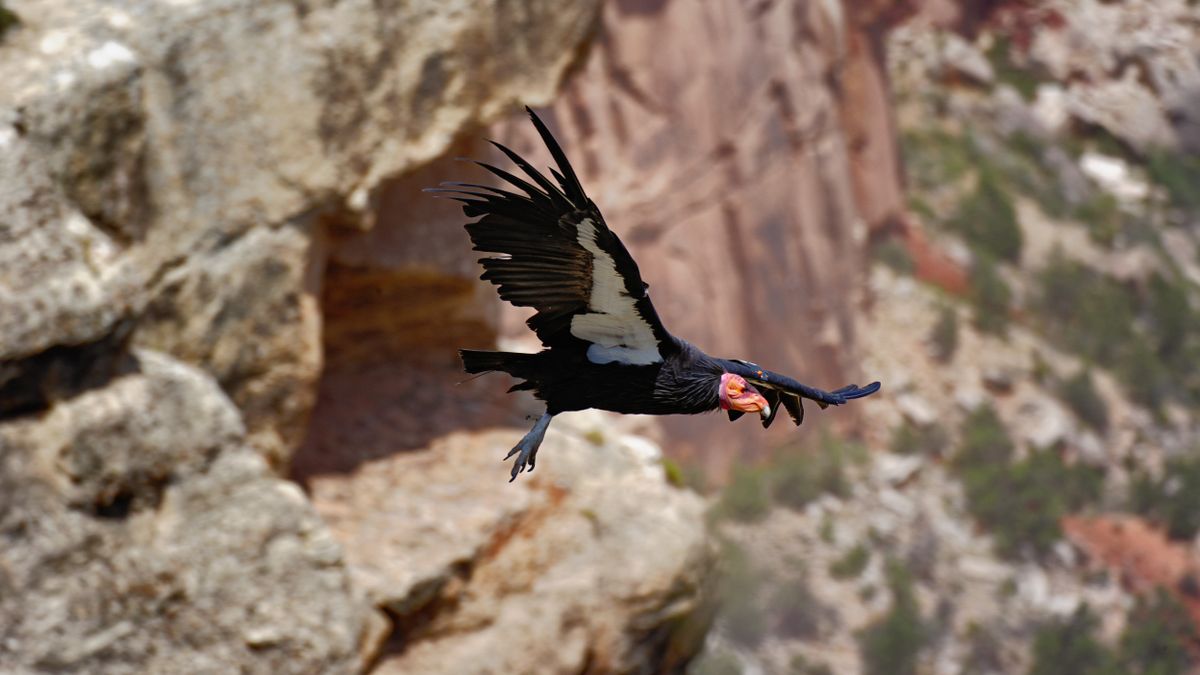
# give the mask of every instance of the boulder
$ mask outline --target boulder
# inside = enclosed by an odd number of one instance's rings
[[[311,478],[313,503],[345,547],[356,580],[391,617],[396,628],[375,673],[660,672],[681,666],[697,648],[710,616],[703,589],[713,582],[715,557],[703,520],[704,502],[697,494],[667,485],[658,448],[642,437],[584,432],[566,415],[554,420],[540,452],[536,469],[507,484],[507,464],[499,461],[521,436],[508,430],[445,436],[426,450],[369,462],[350,475],[327,475]]]
[[[386,623],[353,587],[339,546],[295,484],[274,477],[264,459],[248,446],[238,410],[207,375],[160,353],[135,351],[106,386],[77,392],[41,416],[21,416],[0,426],[0,602],[0,671],[14,672],[124,673],[159,672],[338,673],[359,670]]]

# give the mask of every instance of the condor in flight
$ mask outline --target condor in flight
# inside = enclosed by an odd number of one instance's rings
[[[546,404],[546,411],[504,459],[517,455],[511,471],[512,479],[535,464],[536,454],[552,417],[561,412],[594,408],[628,414],[692,414],[724,409],[732,422],[746,413],[757,413],[768,428],[782,405],[797,426],[803,421],[802,399],[811,399],[821,408],[868,396],[881,388],[878,382],[862,387],[851,385],[829,392],[808,386],[747,361],[714,358],[667,331],[654,309],[635,261],[586,194],[560,146],[534,111],[526,109],[559,168],[550,170],[556,185],[511,149],[493,143],[527,175],[529,181],[486,163],[477,163],[515,188],[508,190],[470,183],[448,183],[432,191],[449,193],[463,203],[466,216],[479,219],[465,225],[476,251],[497,255],[482,258],[483,278],[497,286],[501,298],[515,305],[537,310],[527,323],[546,348],[535,354],[466,350],[459,351],[467,373],[502,371],[522,380],[509,390],[530,390]]]

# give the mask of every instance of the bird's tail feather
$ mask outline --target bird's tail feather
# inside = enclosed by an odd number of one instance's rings
[[[500,371],[525,380],[512,386],[509,391],[537,389],[535,374],[536,354],[460,349],[459,353],[466,373],[477,374]]]
[[[478,350],[460,349],[459,353],[466,373],[475,374],[497,371],[505,372],[518,377],[525,377],[528,369],[532,365],[536,355],[532,354]]]

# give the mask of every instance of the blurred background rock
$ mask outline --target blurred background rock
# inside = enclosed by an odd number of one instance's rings
[[[914,673],[1189,672],[1200,660],[1200,426],[1200,6],[1191,1],[773,0],[557,2],[5,0],[0,18],[0,672],[482,672]],[[716,416],[655,420],[580,412],[550,434],[539,470],[509,486],[500,458],[519,436],[532,401],[504,395],[503,376],[462,381],[453,349],[501,344],[532,350],[521,316],[481,283],[458,210],[418,192],[442,180],[480,180],[457,156],[496,158],[481,139],[492,136],[544,161],[518,106],[540,105],[595,200],[637,257],[666,324],[717,354],[743,353],[819,386],[881,378],[884,394],[770,433]]]

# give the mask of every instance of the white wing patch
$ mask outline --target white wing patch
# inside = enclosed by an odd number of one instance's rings
[[[590,313],[573,316],[570,331],[575,337],[592,343],[587,352],[588,361],[599,364],[616,362],[634,365],[648,365],[662,361],[657,341],[650,326],[637,313],[634,300],[628,293],[623,279],[617,271],[613,259],[597,245],[595,224],[590,218],[579,222],[577,240],[592,256],[592,285],[589,302]]]

